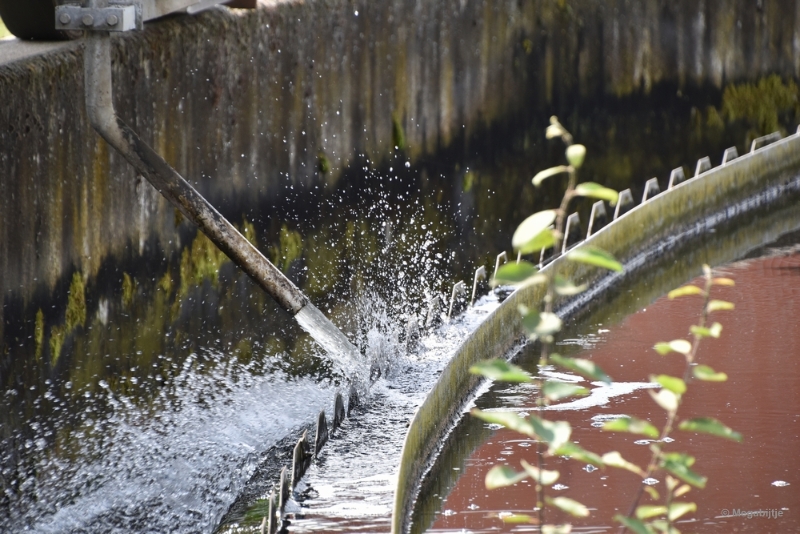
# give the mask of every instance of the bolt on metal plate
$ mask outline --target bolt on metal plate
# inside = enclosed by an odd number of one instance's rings
[[[62,5],[56,7],[56,30],[89,30],[122,32],[136,29],[136,9],[134,5],[118,6],[112,6],[104,8],[85,8],[75,5]]]

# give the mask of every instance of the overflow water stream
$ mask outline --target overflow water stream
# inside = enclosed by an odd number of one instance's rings
[[[309,425],[323,408],[330,415],[335,391],[345,386],[347,369],[337,368],[302,331],[209,243],[176,215],[176,237],[183,245],[181,252],[166,256],[157,240],[130,245],[144,251],[144,260],[108,261],[91,280],[72,272],[52,291],[41,288],[33,305],[7,302],[0,409],[0,530],[43,532],[201,532],[256,529],[261,518],[245,516],[278,475],[264,467],[286,439]],[[353,528],[368,531],[387,529],[393,470],[407,421],[453,349],[496,303],[489,297],[442,329],[423,336],[420,351],[406,352],[406,324],[423,316],[429,299],[440,294],[446,302],[456,281],[471,282],[475,267],[493,268],[495,255],[506,248],[517,222],[561,195],[555,186],[534,198],[529,176],[562,157],[562,148],[538,140],[548,117],[544,117],[516,137],[488,140],[478,153],[444,154],[442,160],[411,164],[401,153],[378,169],[365,157],[333,191],[296,191],[287,175],[281,199],[269,206],[251,204],[248,199],[220,206],[219,210],[278,265],[353,342],[366,359],[386,359],[390,370],[373,385],[372,399],[356,411],[309,472],[295,503],[292,531]],[[631,187],[639,197],[646,179],[656,173],[664,184],[671,169],[708,155],[716,159],[732,144],[744,152],[746,124],[731,124],[729,130],[706,126],[698,109],[719,104],[719,94],[698,94],[695,101],[668,88],[654,100],[636,97],[593,108],[591,116],[575,109],[567,121],[590,148],[586,178],[619,188]]]

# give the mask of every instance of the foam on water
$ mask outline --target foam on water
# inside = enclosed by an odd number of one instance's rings
[[[499,303],[494,296],[485,296],[477,301],[474,307],[430,334],[422,338],[420,350],[416,353],[396,352],[390,364],[388,373],[373,385],[368,406],[346,421],[339,436],[328,443],[320,460],[313,465],[303,480],[303,486],[297,494],[303,495],[290,526],[292,532],[346,531],[351,532],[380,532],[389,530],[399,458],[408,424],[442,370],[463,341]]]
[[[122,530],[145,532],[200,532],[212,530],[254,470],[263,452],[302,421],[310,419],[329,404],[333,396],[332,387],[304,378],[291,380],[279,372],[269,376],[254,374],[248,367],[225,361],[223,354],[213,354],[216,365],[210,372],[203,373],[188,360],[172,388],[164,388],[151,408],[138,408],[131,398],[115,395],[108,389],[94,399],[96,405],[105,404],[106,410],[87,408],[83,423],[63,439],[75,448],[68,454],[50,454],[37,460],[33,467],[37,477],[29,479],[30,488],[13,508],[1,531],[62,532],[98,532]]]

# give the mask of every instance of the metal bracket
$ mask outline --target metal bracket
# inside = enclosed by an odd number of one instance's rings
[[[56,6],[56,30],[88,30],[112,32],[121,32],[138,29],[141,23],[137,24],[136,5],[114,5],[102,8],[92,8],[71,4]]]

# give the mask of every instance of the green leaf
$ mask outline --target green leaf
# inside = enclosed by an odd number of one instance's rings
[[[658,492],[654,487],[648,485],[644,485],[644,490],[648,493],[651,498],[652,499],[656,501],[659,500],[660,496]]]
[[[719,300],[711,300],[708,304],[707,310],[709,314],[710,313],[716,311],[734,310],[735,306],[734,304],[730,302]]]
[[[618,514],[614,516],[614,520],[620,523],[630,530],[635,534],[654,534],[654,530],[647,525],[641,521],[635,518],[627,517]]]
[[[662,456],[661,463],[661,467],[690,485],[697,487],[701,489],[705,487],[707,481],[707,477],[698,474],[690,469],[695,460],[694,457],[681,453],[667,453]]]
[[[599,455],[584,449],[578,445],[572,442],[566,442],[554,452],[555,455],[568,457],[573,460],[590,464],[599,467],[603,467],[604,465],[602,460]]]
[[[568,146],[565,152],[566,157],[571,166],[576,169],[581,167],[584,161],[586,153],[586,147],[581,144],[573,144]]]
[[[522,320],[522,325],[524,329],[528,334],[531,339],[551,335],[557,332],[561,329],[562,323],[561,319],[553,313],[547,312],[539,312],[536,310],[530,310],[520,305],[520,313],[523,315]]]
[[[602,381],[607,384],[611,384],[612,380],[598,365],[591,361],[584,359],[563,357],[558,354],[552,354],[549,358],[550,361],[566,369],[570,370],[590,379]]]
[[[720,277],[722,278],[713,278],[712,281],[713,286],[714,285],[729,286],[735,286],[735,281],[732,279],[728,278],[724,278]]]
[[[686,384],[682,379],[666,375],[650,375],[650,380],[659,384],[670,391],[678,395],[682,395],[686,390]]]
[[[579,196],[595,198],[608,201],[612,206],[616,204],[618,200],[618,192],[614,190],[593,182],[586,182],[578,185],[575,189],[574,193]]]
[[[534,252],[539,252],[542,248],[547,248],[553,245],[554,241],[553,231],[549,228],[556,218],[556,210],[545,210],[534,214],[524,220],[517,228],[512,238],[512,244],[513,248],[523,254],[528,254]]]
[[[587,246],[583,246],[572,250],[567,255],[567,259],[572,261],[579,262],[619,272],[623,271],[623,266],[609,253],[599,248]]]
[[[524,460],[521,460],[521,464],[527,474],[536,482],[544,486],[549,486],[555,483],[558,479],[560,475],[558,471],[541,470]]]
[[[718,382],[722,382],[727,380],[727,374],[723,372],[715,372],[710,366],[704,365],[698,365],[692,369],[694,377],[700,380],[707,381]]]
[[[574,285],[571,281],[556,274],[554,282],[556,293],[563,296],[572,296],[583,292],[587,288],[586,284],[578,286]]]
[[[530,423],[533,428],[535,433],[540,439],[548,444],[550,454],[557,450],[570,440],[571,432],[571,427],[569,423],[565,421],[550,421],[534,415],[529,418]]]
[[[690,486],[686,484],[685,484],[680,487],[674,492],[673,497],[676,498],[683,496],[691,490]]]
[[[547,503],[560,509],[576,517],[586,517],[589,515],[589,511],[587,507],[579,502],[565,497],[558,497],[554,498],[546,497],[545,499]]]
[[[667,507],[662,505],[642,505],[637,507],[636,512],[636,517],[643,520],[667,514]]]
[[[540,322],[538,326],[533,332],[538,336],[550,335],[560,331],[562,325],[562,321],[558,316],[553,313],[545,312],[540,313]]]
[[[555,401],[572,396],[584,396],[589,394],[589,390],[583,387],[574,384],[549,380],[544,383],[541,391],[548,400]]]
[[[552,525],[548,524],[541,527],[541,534],[570,534],[572,531],[572,525],[568,524],[556,525]]]
[[[648,392],[655,402],[666,411],[671,412],[677,410],[679,403],[679,395],[667,389],[662,389],[657,392],[650,390]]]
[[[687,513],[694,512],[696,511],[697,507],[695,503],[679,502],[675,502],[670,505],[668,515],[668,519],[673,522]]]
[[[494,465],[485,476],[485,485],[488,490],[511,486],[525,479],[530,475],[525,471],[518,473],[508,466],[504,466]]]
[[[678,486],[679,482],[678,480],[668,475],[666,477],[666,485],[669,491],[673,491]],[[693,459],[692,462],[693,464]]]
[[[685,453],[677,452],[669,452],[663,454],[662,457],[665,461],[666,460],[678,462],[684,464],[689,467],[693,466],[695,462],[695,458],[692,456]],[[674,485],[677,487],[677,481]]]
[[[564,129],[559,122],[554,124],[551,124],[547,127],[546,132],[546,139],[550,139],[562,136],[568,132]]]
[[[571,170],[569,166],[560,165],[560,166],[553,167],[539,172],[533,177],[532,182],[535,187],[539,187],[544,180],[553,176],[560,174],[569,172]]]
[[[613,452],[606,453],[602,456],[602,460],[605,465],[623,469],[630,471],[644,478],[645,478],[646,474],[639,466],[625,460],[618,451],[611,451]]]
[[[679,297],[691,295],[700,295],[704,294],[703,289],[693,285],[687,285],[673,290],[668,293],[668,298],[671,300]]]
[[[659,431],[650,422],[632,417],[622,417],[620,418],[608,421],[603,425],[602,429],[608,431],[621,431],[644,435],[654,439],[659,437]]]
[[[733,430],[714,418],[704,417],[700,417],[682,421],[679,426],[680,430],[704,433],[713,435],[733,440],[739,442],[743,440],[742,434]]]
[[[722,330],[722,325],[716,321],[710,328],[701,327],[696,325],[691,326],[690,329],[691,333],[701,338],[711,337],[715,338],[719,338]]]
[[[486,422],[500,425],[530,437],[537,437],[534,428],[528,420],[521,417],[513,412],[504,412],[500,411],[490,412],[484,411],[477,409],[472,409],[470,413],[474,416]]]
[[[494,287],[500,285],[527,286],[536,283],[545,283],[547,279],[546,275],[539,273],[538,267],[531,263],[526,261],[521,261],[518,263],[507,263],[500,267],[490,284]]]
[[[532,376],[520,368],[502,359],[494,359],[480,362],[470,368],[470,373],[480,375],[495,381],[518,383],[523,383],[532,382]]]
[[[686,355],[690,353],[692,347],[691,343],[685,340],[679,339],[668,342],[661,342],[656,344],[654,348],[659,354],[664,355],[673,352],[677,352]]]
[[[502,515],[501,518],[502,521],[507,524],[519,524],[532,523],[534,524],[538,522],[538,519],[533,516],[528,515],[524,514],[511,514],[509,515]]]

